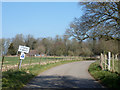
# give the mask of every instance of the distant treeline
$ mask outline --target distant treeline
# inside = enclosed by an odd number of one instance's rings
[[[47,38],[37,38],[37,39],[35,38],[31,35],[29,35],[25,36],[21,34],[17,34],[14,38],[10,39],[0,39],[2,42],[1,41],[2,48],[1,53],[4,55],[16,55],[17,53],[17,52],[19,45],[24,45],[30,47],[30,50],[34,50],[39,54],[46,54],[52,56],[83,56],[88,56],[99,55],[101,52],[110,51],[114,53],[118,53],[118,41],[116,40],[109,40],[105,41],[107,40],[103,38],[97,39],[88,39],[84,41],[80,42],[74,38],[70,39],[69,38],[67,35],[59,36],[58,35],[54,38],[49,37]]]

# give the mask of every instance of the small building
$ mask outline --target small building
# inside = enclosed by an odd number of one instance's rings
[[[38,55],[37,51],[35,50],[30,50],[29,54],[27,55],[31,56],[35,56]]]
[[[48,56],[45,54],[40,54],[41,58],[42,57]]]

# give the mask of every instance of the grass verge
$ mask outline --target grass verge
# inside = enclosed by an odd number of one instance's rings
[[[91,64],[88,70],[93,77],[97,80],[101,82],[100,83],[109,88],[119,88],[120,90],[120,77],[117,73],[113,73],[108,71],[105,71],[101,70],[100,66],[99,65],[99,61],[95,61],[97,62]]]
[[[22,68],[21,70],[10,70],[2,73],[2,89],[10,89],[8,88],[16,89],[20,89],[21,88],[31,80],[31,79],[39,74],[44,71],[53,67],[63,64],[77,61],[79,60],[65,60],[67,61],[63,61],[49,64],[43,65],[38,65],[30,66],[26,69]]]

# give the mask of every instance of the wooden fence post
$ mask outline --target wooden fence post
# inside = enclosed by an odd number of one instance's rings
[[[103,70],[105,70],[105,58],[103,53],[103,59],[102,63],[103,67]]]
[[[111,69],[110,64],[111,56],[111,52],[108,52],[108,70],[110,70]]]
[[[38,58],[40,59],[39,64],[40,66],[41,62],[41,58],[43,57]]]
[[[105,67],[105,71],[107,66],[106,64],[108,63],[106,63],[107,59],[107,55],[105,53],[104,57]]]
[[[1,70],[2,71],[3,64],[4,60],[4,56],[2,56],[2,59]]]
[[[112,54],[112,72],[116,71],[114,69],[114,54]]]
[[[100,63],[101,68],[103,71],[103,54],[101,52]]]
[[[31,65],[32,60],[32,56],[31,54],[30,59],[29,65]]]
[[[115,60],[118,60],[118,54],[115,55]]]

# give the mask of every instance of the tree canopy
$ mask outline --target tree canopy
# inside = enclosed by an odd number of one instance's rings
[[[84,40],[88,38],[93,38],[107,36],[104,38],[114,39],[118,39],[119,41],[120,37],[119,39],[120,31],[120,2],[84,2],[80,3],[80,6],[82,6],[84,11],[84,13],[81,17],[77,18],[75,18],[75,20],[70,24],[70,28],[66,30],[66,32],[69,36],[73,36],[74,37],[80,41]]]

